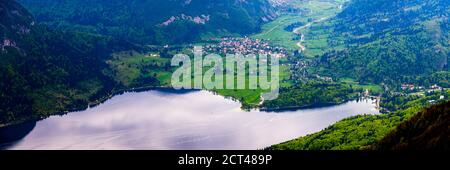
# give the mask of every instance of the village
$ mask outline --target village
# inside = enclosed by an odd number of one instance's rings
[[[445,88],[440,86],[436,84],[429,87],[421,86],[413,84],[402,84],[401,89],[402,89],[402,93],[401,91],[400,94],[405,95],[409,95],[424,96],[428,93],[443,92],[441,91],[449,90],[450,88]],[[440,96],[438,100],[444,100],[445,98],[445,96]],[[427,102],[431,103],[435,103],[437,101],[435,100],[430,100]]]
[[[219,43],[209,44],[204,47],[205,52],[209,53],[222,54],[238,54],[247,55],[251,54],[258,55],[274,55],[279,58],[284,58],[288,56],[288,52],[285,48],[272,46],[270,43],[263,40],[257,39],[252,39],[248,37],[239,38],[231,37],[226,38],[212,39]]]
[[[436,84],[429,87],[430,88],[425,88],[424,86],[420,86],[412,84],[402,84],[401,88],[403,91],[410,92],[429,92],[427,93],[442,91],[444,90],[444,88],[437,85]]]

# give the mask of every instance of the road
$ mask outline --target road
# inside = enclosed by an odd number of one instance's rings
[[[300,49],[301,52],[302,50],[302,52],[306,50],[306,47],[302,44],[305,40],[305,36],[302,32],[301,34],[301,30],[303,30],[313,25],[314,24],[319,23],[330,18],[332,16],[326,16],[328,17],[323,17],[317,20],[310,22],[303,26],[297,28],[292,31],[296,34],[300,34],[301,38],[299,42],[298,41],[297,45]]]

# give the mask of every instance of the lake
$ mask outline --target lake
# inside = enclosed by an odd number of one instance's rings
[[[104,149],[113,150],[133,150],[137,149],[150,150],[192,150],[217,149],[221,150],[236,149],[259,149],[320,131],[338,121],[353,116],[363,114],[379,114],[373,100],[352,101],[335,106],[294,111],[278,112],[244,111],[240,109],[240,103],[206,91],[195,91],[183,93],[176,93],[158,90],[151,90],[144,92],[132,92],[118,95],[97,106],[83,111],[70,113],[62,116],[54,116],[27,126],[29,133],[24,135],[22,139],[7,145],[3,144],[3,149],[21,150],[35,149],[52,150],[56,149],[71,150],[100,150]]]

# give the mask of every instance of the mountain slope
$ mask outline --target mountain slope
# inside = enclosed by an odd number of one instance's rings
[[[23,107],[30,104],[31,100],[22,92],[26,87],[27,82],[25,78],[20,76],[16,71],[14,64],[22,55],[19,54],[19,49],[25,45],[20,40],[24,37],[30,36],[28,31],[33,27],[33,17],[22,7],[13,1],[8,0],[4,1],[0,1],[0,59],[2,60],[2,64],[0,64],[0,87],[0,124],[8,120],[8,117],[13,117],[17,111],[23,114],[30,114],[32,110],[28,107]],[[16,28],[20,28],[27,31],[20,31]],[[20,102],[15,103],[16,101]]]
[[[270,3],[265,0],[151,0],[131,0],[127,1],[119,0],[20,0],[36,17],[38,21],[43,22],[53,27],[108,35],[129,40],[140,43],[155,44],[182,44],[188,42],[197,41],[210,34],[247,34],[259,30],[259,25],[264,22],[271,20],[276,15]]]
[[[385,136],[382,140],[372,147],[372,149],[379,150],[435,150],[437,151],[450,150],[450,102],[443,103],[433,106],[419,113],[407,121],[401,124],[392,132]]]
[[[411,79],[416,79],[417,77],[426,76],[439,71],[449,71],[448,58],[450,51],[449,39],[450,41],[449,24],[450,2],[446,0],[420,0],[402,1],[380,0],[375,1],[367,0],[355,0],[348,4],[344,11],[331,21],[334,25],[333,29],[335,37],[345,37],[346,50],[330,52],[321,57],[321,63],[323,68],[327,68],[326,74],[332,75],[338,77],[350,77],[358,80],[362,82],[373,83],[392,83],[406,82]]]
[[[3,41],[0,42],[2,45],[2,50],[4,51],[5,44],[5,40],[14,41],[12,38],[22,36],[28,34],[30,29],[34,24],[34,20],[31,14],[18,4],[11,1],[3,1],[0,5],[0,16],[1,20],[0,27],[0,37]],[[9,42],[9,43],[15,44],[15,42]],[[7,46],[12,46],[11,44]]]
[[[0,5],[0,47],[0,73],[0,118],[0,127],[8,124],[45,117],[56,113],[86,107],[91,102],[108,94],[116,84],[112,79],[104,74],[103,70],[109,68],[105,62],[113,51],[122,48],[131,48],[129,44],[120,42],[107,38],[79,33],[65,32],[49,29],[36,23],[30,13],[14,0],[1,0]]]

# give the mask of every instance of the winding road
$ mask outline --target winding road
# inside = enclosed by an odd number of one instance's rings
[[[293,33],[300,35],[301,37],[300,41],[297,44],[297,45],[300,49],[301,53],[302,52],[306,50],[306,47],[302,44],[305,40],[305,36],[302,32],[301,34],[301,30],[305,29],[313,25],[314,24],[319,23],[330,18],[332,16],[327,16],[329,17],[323,17],[317,20],[307,23],[307,24],[297,28],[293,30]]]

